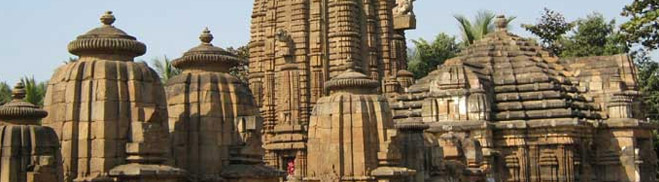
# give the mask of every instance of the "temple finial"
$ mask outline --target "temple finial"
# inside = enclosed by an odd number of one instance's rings
[[[106,25],[110,26],[111,25],[115,22],[116,19],[115,18],[112,11],[106,11],[104,15],[102,15],[100,19],[103,24]]]
[[[209,29],[208,28],[207,26],[202,32],[202,33],[199,38],[203,43],[210,44],[210,43],[213,39],[214,38]]]
[[[496,31],[497,30],[506,30],[507,28],[507,24],[508,24],[506,19],[505,16],[506,15],[498,15],[495,20]]]
[[[13,99],[20,100],[24,99],[26,94],[25,88],[23,83],[22,82],[18,82],[14,87],[13,92],[12,90],[12,95]]]

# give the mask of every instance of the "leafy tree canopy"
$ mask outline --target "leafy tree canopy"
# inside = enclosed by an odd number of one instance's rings
[[[415,47],[409,52],[411,53],[408,59],[408,70],[412,72],[416,78],[420,78],[426,76],[429,72],[433,70],[439,65],[443,64],[445,60],[456,56],[459,51],[459,43],[456,42],[456,38],[448,35],[444,33],[440,33],[431,43],[423,39],[413,40]]]
[[[244,60],[236,66],[230,69],[230,74],[231,74],[239,78],[244,83],[248,83],[248,72],[249,67],[248,66],[249,52],[249,48],[246,46],[241,46],[237,48],[232,47],[228,47],[226,50],[237,56],[242,59]]]
[[[652,50],[657,49],[659,45],[659,0],[634,0],[632,3],[624,7],[621,15],[631,19],[621,25],[621,30],[629,44],[633,44],[638,43],[642,45],[647,49]]]
[[[11,101],[12,97],[12,92],[10,86],[5,82],[0,82],[0,105],[2,105],[10,101]]]
[[[561,57],[574,57],[595,56],[619,54],[628,52],[629,49],[623,36],[619,32],[615,31],[615,19],[607,22],[601,13],[593,13],[585,18],[575,21],[575,28],[571,35],[566,38],[560,40],[563,47],[564,48],[561,53]]]
[[[557,41],[561,39],[563,35],[570,31],[574,26],[574,24],[567,22],[565,17],[561,13],[551,10],[547,8],[544,8],[543,15],[540,17],[535,25],[527,24],[522,24],[523,28],[540,38],[545,48],[552,51],[559,56],[562,52],[562,48]]]

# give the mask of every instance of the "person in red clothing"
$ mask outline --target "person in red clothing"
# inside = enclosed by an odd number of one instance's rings
[[[295,164],[294,160],[292,160],[288,162],[287,165],[287,172],[289,176],[294,176],[295,168]]]

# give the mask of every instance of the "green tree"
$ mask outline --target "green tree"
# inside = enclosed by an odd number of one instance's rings
[[[560,55],[563,49],[563,48],[558,41],[568,32],[574,27],[574,24],[567,22],[565,17],[561,13],[551,10],[545,7],[542,15],[537,21],[537,23],[533,25],[529,24],[522,24],[522,27],[533,34],[537,36],[541,39],[544,48],[552,51],[555,55]]]
[[[621,33],[629,46],[642,45],[646,50],[638,51],[632,54],[635,59],[638,71],[638,83],[642,96],[642,101],[645,106],[644,108],[648,118],[655,123],[659,123],[659,63],[650,59],[647,53],[650,50],[656,50],[659,46],[659,1],[655,0],[634,0],[632,3],[624,7],[621,15],[631,19],[621,25]],[[659,133],[654,130],[654,143],[655,151],[659,156]]]
[[[639,89],[641,92],[641,100],[644,106],[645,112],[648,119],[655,123],[659,123],[659,63],[650,59],[646,50],[640,50],[632,53],[638,71],[637,73],[638,77],[637,82]],[[654,145],[655,151],[659,156],[659,134],[657,131],[653,131],[654,133]]]
[[[493,12],[489,11],[482,10],[477,13],[474,19],[470,21],[470,20],[463,15],[454,15],[454,18],[458,21],[461,31],[462,39],[462,43],[466,46],[473,44],[475,40],[476,41],[482,39],[486,35],[494,31],[494,21],[496,16]],[[506,17],[506,23],[509,24],[517,17]]]
[[[24,99],[25,101],[41,107],[45,103],[43,103],[47,88],[47,82],[38,82],[33,78],[35,77],[28,77],[26,76],[21,79],[21,82],[24,84],[25,88],[26,95]]]
[[[611,55],[629,52],[629,49],[623,36],[615,30],[615,19],[607,22],[601,13],[594,13],[589,15],[584,19],[577,20],[575,23],[576,28],[571,35],[566,38],[560,40],[562,45],[564,48],[560,55],[563,57],[577,57],[592,56]]]
[[[648,55],[647,51],[641,50],[633,53],[634,60],[637,66],[638,72],[638,83],[639,89],[643,95],[642,96],[642,100],[645,106],[647,115],[650,119],[655,121],[659,121],[659,63],[652,60]]]
[[[631,19],[621,25],[621,30],[629,44],[633,44],[638,43],[642,45],[647,49],[652,50],[657,49],[659,44],[659,0],[634,0],[632,3],[624,7],[621,15]]]
[[[0,82],[0,105],[2,105],[10,101],[11,101],[12,97],[12,93],[11,88],[6,82]]]
[[[459,51],[459,45],[456,41],[456,38],[448,35],[444,33],[441,33],[435,37],[434,41],[429,42],[421,38],[417,40],[412,40],[415,46],[408,52],[409,56],[408,66],[408,70],[414,73],[415,78],[421,78],[427,75],[430,71],[434,70],[437,66],[443,64],[445,60],[456,56]]]
[[[163,56],[163,59],[157,58],[152,59],[153,66],[154,66],[156,71],[160,77],[162,82],[162,83],[166,83],[169,79],[181,73],[181,70],[177,69],[178,68],[173,67],[171,60],[166,57],[168,56]]]
[[[246,46],[241,46],[237,48],[232,47],[228,47],[226,50],[231,53],[235,55],[243,60],[236,66],[230,69],[230,74],[235,76],[245,83],[248,83],[248,73],[249,69],[248,65],[249,53],[249,48]]]

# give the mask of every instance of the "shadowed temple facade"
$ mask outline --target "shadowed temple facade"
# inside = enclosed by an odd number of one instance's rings
[[[423,78],[415,80],[407,68],[405,31],[417,28],[412,0],[254,0],[248,60],[244,60],[213,43],[211,31],[205,28],[198,38],[200,42],[171,63],[182,72],[163,83],[156,73],[143,62],[137,62],[133,59],[146,53],[147,45],[112,24],[117,20],[111,11],[100,16],[101,25],[74,39],[68,46],[69,53],[79,56],[77,61],[68,62],[56,69],[48,84],[43,110],[22,100],[25,96],[24,84],[16,84],[12,101],[0,107],[1,154],[0,179],[4,182],[265,182],[459,182],[656,182],[657,158],[653,145],[653,133],[658,126],[645,120],[637,80],[636,68],[629,55],[572,58],[568,59],[557,57],[529,39],[507,32],[504,15],[498,16],[495,22],[496,30],[470,45]],[[249,74],[247,84],[230,73],[230,68],[248,62]]]

